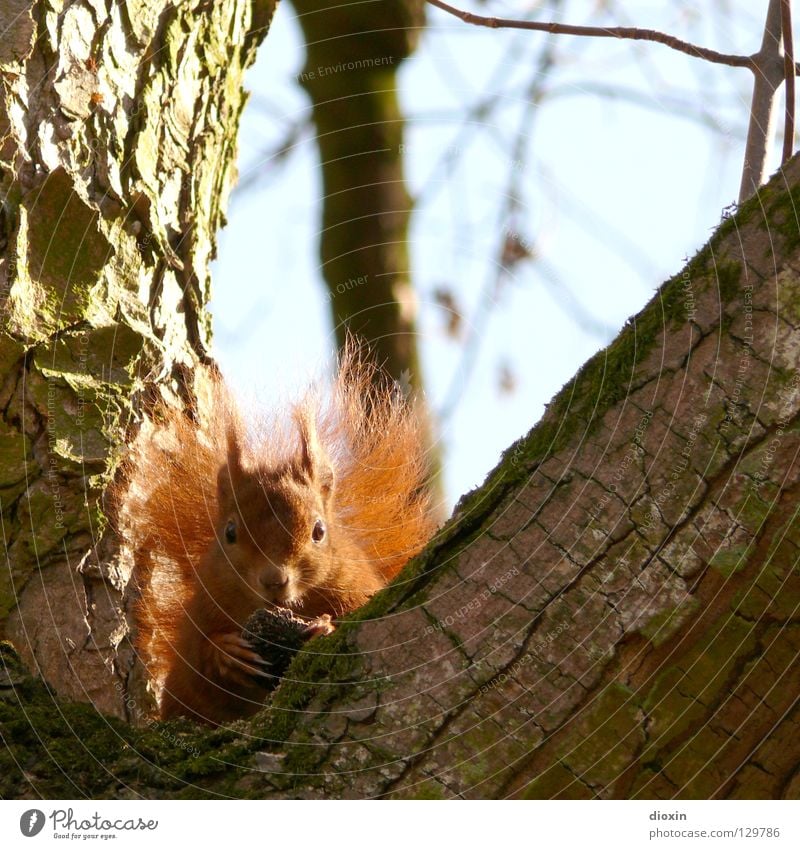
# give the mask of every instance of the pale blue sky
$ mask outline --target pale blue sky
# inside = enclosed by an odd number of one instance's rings
[[[591,354],[611,340],[628,316],[642,307],[662,281],[679,270],[683,259],[703,244],[737,194],[751,83],[749,72],[709,65],[659,45],[562,37],[556,42],[558,66],[548,79],[549,97],[537,107],[528,137],[525,167],[513,169],[511,150],[526,103],[524,94],[545,36],[535,33],[475,29],[431,8],[428,27],[417,52],[401,69],[400,96],[409,118],[406,169],[412,193],[426,196],[412,220],[411,246],[425,384],[432,409],[441,412],[462,374],[463,348],[444,334],[444,316],[431,297],[442,284],[455,291],[470,322],[487,281],[492,281],[499,238],[498,212],[513,172],[523,200],[519,229],[534,242],[540,261],[521,263],[504,283],[481,331],[476,363],[451,414],[441,422],[448,502],[482,482],[504,448],[538,421],[545,404]],[[307,133],[284,163],[266,160],[291,123],[308,115],[308,101],[294,79],[304,60],[292,6],[284,2],[245,84],[255,95],[244,116],[240,142],[240,179],[261,175],[264,187],[234,194],[214,269],[215,351],[232,383],[269,406],[328,359],[334,346],[316,252],[321,184],[314,139]],[[658,28],[727,52],[757,50],[763,2],[618,2],[616,15],[602,22]],[[567,2],[562,19],[577,23],[598,23],[580,11],[600,4]],[[472,8],[500,15],[521,15],[525,4],[506,3]],[[498,391],[498,371],[505,365],[513,372],[517,388],[508,395]],[[497,104],[489,115],[467,118],[469,106],[488,98]],[[448,150],[456,152],[449,167],[439,168]]]

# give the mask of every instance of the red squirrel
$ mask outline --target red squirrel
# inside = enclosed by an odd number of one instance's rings
[[[313,392],[284,412],[286,420],[256,423],[245,419],[218,373],[205,367],[199,374],[207,388],[205,402],[199,397],[195,420],[161,403],[145,420],[124,467],[118,500],[127,535],[135,549],[137,647],[159,694],[159,714],[164,719],[183,715],[212,725],[252,714],[264,704],[264,661],[241,632],[246,621],[259,608],[278,605],[308,620],[308,637],[333,631],[332,619],[360,606],[387,584],[429,539],[435,528],[423,449],[422,426],[408,401],[352,348],[344,356],[328,398]]]

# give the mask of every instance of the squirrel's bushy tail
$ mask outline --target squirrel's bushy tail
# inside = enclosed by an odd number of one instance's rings
[[[350,340],[341,356],[337,377],[329,404],[321,406],[318,416],[319,438],[332,458],[336,474],[336,513],[340,526],[387,581],[391,580],[408,560],[422,549],[435,529],[430,491],[429,468],[425,452],[428,441],[427,424],[421,412],[400,386],[381,373],[365,356],[362,347]]]
[[[173,654],[178,626],[193,588],[197,565],[213,541],[217,519],[217,475],[226,458],[226,433],[238,420],[236,408],[220,376],[208,368],[198,368],[195,377],[196,405],[191,415],[160,402],[149,407],[123,466],[119,481],[112,490],[112,501],[117,523],[134,550],[134,572],[136,644],[151,675],[158,681],[165,671]]]

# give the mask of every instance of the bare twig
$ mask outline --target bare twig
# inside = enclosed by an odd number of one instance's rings
[[[459,365],[454,374],[439,412],[439,422],[445,422],[452,416],[466,388],[475,366],[481,344],[485,337],[495,298],[507,270],[502,259],[503,248],[509,232],[508,221],[520,206],[519,185],[519,172],[523,170],[528,151],[528,143],[532,125],[542,98],[546,80],[555,65],[555,40],[547,39],[541,49],[531,81],[524,99],[526,104],[510,156],[511,166],[505,200],[499,214],[500,242],[498,246],[498,259],[482,287],[478,303],[475,309],[464,344]],[[557,0],[556,9],[561,5],[562,0]]]
[[[749,127],[739,197],[740,203],[754,193],[764,180],[768,153],[774,130],[774,102],[776,92],[782,82],[786,81],[786,102],[783,162],[790,158],[793,148],[795,113],[795,76],[800,70],[794,59],[791,25],[791,0],[770,0],[760,50],[753,55],[727,54],[696,45],[661,31],[631,27],[599,27],[482,16],[462,10],[440,0],[425,0],[431,5],[461,19],[466,23],[491,28],[509,28],[558,34],[648,41],[659,43],[686,54],[712,63],[747,68],[753,72],[755,77]]]
[[[687,96],[676,96],[658,91],[653,96],[633,87],[594,81],[576,80],[568,83],[553,86],[548,92],[547,97],[548,101],[590,95],[612,101],[619,101],[663,115],[665,110],[678,120],[691,121],[707,129],[724,136],[737,135],[744,140],[744,125],[737,130],[724,123],[704,106],[712,99],[701,95],[698,99],[698,103],[691,102]]]
[[[492,112],[499,104],[505,102],[506,98],[498,98],[497,93],[503,80],[507,77],[507,66],[515,64],[525,42],[521,39],[514,39],[507,52],[505,60],[494,70],[485,87],[486,96],[480,98],[471,106],[466,114],[460,113],[461,125],[456,136],[442,156],[438,159],[425,182],[412,198],[412,206],[415,208],[421,204],[429,193],[435,191],[444,184],[438,174],[452,163],[455,153],[466,147],[465,138],[474,128],[475,122],[491,117]]]
[[[237,199],[255,187],[263,188],[265,166],[270,169],[270,176],[274,176],[278,164],[286,161],[304,139],[306,132],[311,126],[310,113],[289,126],[283,139],[275,146],[262,152],[257,164],[243,173],[234,189],[233,198]]]
[[[783,38],[784,56],[785,100],[785,116],[782,163],[786,162],[792,155],[794,144],[795,112],[795,68],[793,44],[791,0],[782,0],[781,7],[781,29]]]
[[[556,34],[650,41],[661,44],[694,57],[718,64],[755,69],[753,57],[743,55],[722,53],[687,42],[669,34],[654,30],[631,27],[603,27],[574,25],[552,22],[542,22],[482,16],[461,10],[439,0],[426,0],[429,4],[461,19],[466,23],[491,28],[508,28],[540,31]]]

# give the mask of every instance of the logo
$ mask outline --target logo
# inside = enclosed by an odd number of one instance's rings
[[[20,821],[20,829],[23,835],[30,837],[37,836],[44,826],[45,822],[45,815],[41,810],[35,809],[31,809],[22,814]]]

